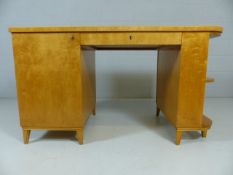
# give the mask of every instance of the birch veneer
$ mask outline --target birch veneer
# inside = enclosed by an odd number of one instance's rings
[[[31,130],[73,130],[77,132],[77,138],[82,145],[83,141],[83,129],[88,118],[91,114],[95,114],[95,105],[96,101],[95,86],[95,49],[158,49],[157,80],[157,116],[162,111],[170,122],[177,130],[176,144],[180,144],[183,131],[201,131],[203,137],[206,137],[207,131],[211,126],[212,121],[203,114],[205,90],[206,83],[215,81],[206,77],[209,38],[221,35],[223,28],[216,26],[203,26],[199,27],[195,26],[185,27],[180,26],[178,27],[59,27],[37,28],[10,28],[9,30],[13,36],[13,43],[17,88],[20,123],[23,129],[24,143],[28,143]]]

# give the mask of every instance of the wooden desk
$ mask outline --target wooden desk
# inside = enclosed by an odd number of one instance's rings
[[[77,138],[82,145],[83,141],[83,129],[88,118],[91,114],[95,114],[96,99],[95,86],[95,50],[100,49],[158,49],[157,86],[157,116],[162,111],[170,122],[177,130],[176,144],[180,144],[183,131],[201,131],[203,137],[206,137],[207,131],[211,126],[212,121],[203,114],[206,80],[208,50],[209,38],[219,36],[222,32],[223,28],[215,26],[209,27],[205,26],[203,27],[60,27],[38,28],[10,28],[9,30],[13,35],[13,42],[17,87],[18,100],[20,119],[20,123],[23,129],[24,143],[28,143],[31,130],[74,130],[77,134]]]

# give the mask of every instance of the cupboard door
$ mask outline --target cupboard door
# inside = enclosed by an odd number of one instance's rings
[[[80,127],[84,121],[82,114],[81,89],[80,62],[80,53],[79,34],[67,33],[13,33],[13,42],[15,63],[18,101],[20,116],[21,127],[39,128],[57,128]]]

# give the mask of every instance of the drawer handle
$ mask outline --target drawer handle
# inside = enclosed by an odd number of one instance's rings
[[[130,35],[129,38],[131,41],[133,37]]]

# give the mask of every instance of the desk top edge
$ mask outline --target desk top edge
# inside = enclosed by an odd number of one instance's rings
[[[14,33],[35,33],[60,32],[213,32],[222,33],[224,29],[220,26],[113,26],[105,27],[103,26],[99,27],[95,26],[91,27],[86,27],[82,26],[84,27],[37,27],[21,28],[22,27],[13,28],[15,27],[9,28],[9,32]]]

